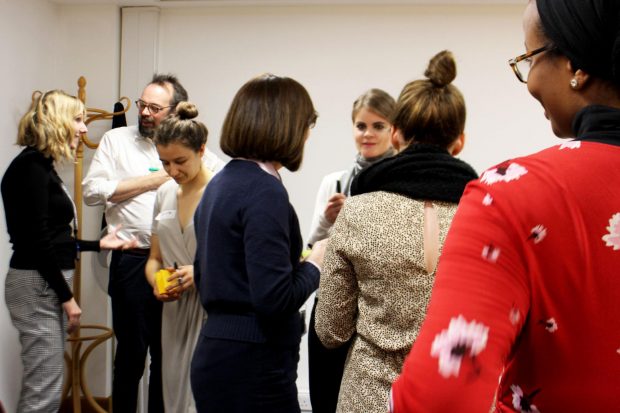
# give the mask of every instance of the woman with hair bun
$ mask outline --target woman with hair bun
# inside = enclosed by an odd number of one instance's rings
[[[397,102],[391,121],[393,125],[392,144],[399,154],[379,162],[362,171],[352,183],[351,194],[337,218],[327,248],[316,310],[316,332],[325,347],[334,348],[354,339],[346,362],[336,412],[382,413],[386,411],[391,382],[398,376],[405,357],[416,337],[425,315],[443,242],[466,184],[478,176],[467,163],[454,158],[463,148],[466,109],[463,97],[457,88],[451,84],[456,75],[456,65],[451,52],[443,51],[431,59],[423,80],[416,80],[406,85]]]
[[[165,170],[172,179],[158,188],[154,210],[150,255],[145,268],[146,278],[152,286],[155,297],[164,303],[162,317],[162,367],[164,408],[166,412],[196,412],[190,385],[190,368],[191,358],[206,314],[202,307],[194,281],[193,263],[196,250],[196,238],[193,215],[212,174],[202,161],[206,146],[208,131],[204,124],[195,120],[199,112],[194,104],[182,101],[176,107],[175,113],[162,121],[155,131],[154,142]],[[165,292],[159,291],[155,275],[162,267],[170,272]]]
[[[480,179],[468,186],[447,239],[425,324],[392,390],[393,412],[617,412],[620,405],[620,299],[620,165],[620,3],[616,0],[531,0],[526,7],[523,21],[526,53],[509,61],[517,77],[542,106],[556,136],[571,139],[529,156],[508,160],[484,172]]]

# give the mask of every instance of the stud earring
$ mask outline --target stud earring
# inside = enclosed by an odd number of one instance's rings
[[[579,83],[577,79],[576,78],[572,78],[574,79],[571,79],[570,84],[571,88],[576,89],[579,85]]]

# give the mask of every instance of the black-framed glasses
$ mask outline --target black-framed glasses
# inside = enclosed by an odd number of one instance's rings
[[[151,115],[155,115],[159,113],[161,111],[168,108],[172,107],[172,105],[163,107],[156,104],[154,104],[148,103],[140,99],[135,101],[135,103],[139,111],[142,112],[146,107]]]
[[[532,57],[537,54],[550,50],[552,47],[549,45],[544,46],[521,55],[507,61],[514,72],[519,81],[523,83],[527,83],[528,78],[532,62]]]

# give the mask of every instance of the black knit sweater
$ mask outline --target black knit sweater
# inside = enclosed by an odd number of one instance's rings
[[[99,241],[76,241],[72,236],[71,223],[74,219],[74,210],[71,201],[62,187],[62,182],[54,168],[52,159],[46,157],[34,148],[26,147],[11,163],[5,173],[1,185],[1,191],[4,204],[7,228],[13,248],[13,253],[10,263],[11,268],[37,270],[59,297],[61,303],[67,301],[72,297],[71,289],[64,280],[61,270],[74,268],[77,250],[99,251]]]

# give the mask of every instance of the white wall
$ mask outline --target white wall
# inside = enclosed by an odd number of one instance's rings
[[[455,52],[459,72],[455,83],[464,93],[468,106],[467,136],[468,143],[461,157],[471,162],[479,171],[508,157],[529,152],[552,143],[551,134],[540,109],[531,100],[524,85],[518,83],[507,64],[507,59],[522,52],[521,6],[438,6],[434,7],[406,6],[313,6],[299,7],[161,9],[159,70],[177,73],[201,111],[201,116],[210,130],[210,147],[215,149],[222,121],[235,92],[248,78],[263,72],[290,76],[302,82],[310,92],[320,116],[306,148],[306,156],[301,171],[291,176],[285,174],[285,180],[305,231],[308,227],[315,193],[322,175],[346,167],[352,162],[354,151],[351,135],[350,111],[353,100],[369,87],[383,88],[396,97],[407,81],[421,77],[429,59],[435,53],[446,48]]]
[[[14,144],[17,133],[17,124],[21,116],[28,108],[32,91],[36,89],[47,89],[53,87],[56,67],[56,56],[53,49],[57,42],[58,31],[54,22],[58,15],[58,7],[36,0],[0,0],[0,52],[3,62],[0,66],[0,77],[3,81],[3,89],[0,98],[2,102],[0,114],[0,137],[3,149],[0,153],[0,173],[3,173],[14,156],[20,151]],[[9,413],[15,411],[21,383],[22,368],[20,358],[20,348],[17,333],[11,322],[4,300],[5,278],[11,254],[2,204],[0,223],[0,379],[0,399]]]
[[[308,89],[320,114],[319,121],[308,142],[304,164],[297,174],[284,173],[284,180],[306,236],[317,188],[324,174],[349,166],[354,154],[351,133],[350,111],[353,100],[369,87],[380,87],[396,96],[407,81],[421,77],[429,58],[440,49],[451,49],[456,55],[459,72],[455,83],[464,93],[468,106],[467,145],[461,156],[479,171],[506,158],[531,152],[555,142],[540,108],[529,96],[525,86],[517,82],[506,63],[507,59],[523,52],[520,6],[318,6],[166,8],[160,11],[157,54],[157,71],[177,73],[201,111],[200,117],[210,129],[209,147],[219,153],[218,137],[222,121],[235,92],[250,77],[266,71],[296,78]],[[12,63],[0,66],[5,82],[0,124],[6,149],[0,156],[0,170],[4,170],[18,150],[10,145],[14,142],[17,119],[26,110],[31,90],[58,87],[75,92],[77,76],[87,76],[88,106],[110,108],[119,95],[129,94],[132,101],[138,97],[135,91],[119,90],[120,14],[114,5],[54,6],[43,0],[0,0],[0,54]],[[19,344],[4,305],[0,305],[0,327],[4,333],[0,338],[0,398],[10,412],[16,401],[20,375]],[[93,277],[105,279],[106,271],[94,264],[86,253],[83,265],[83,284],[84,322],[110,325],[106,296]],[[108,395],[109,361],[100,355],[91,360],[87,372],[95,395]],[[4,220],[0,218],[0,274],[5,272],[10,255]],[[99,224],[99,211],[85,206],[85,238],[94,238]],[[307,391],[306,360],[304,350],[300,367],[300,391]],[[91,137],[97,138],[107,126],[102,122],[91,127]],[[134,123],[135,111],[131,111],[127,121]],[[64,177],[71,183],[71,171],[65,171]]]

